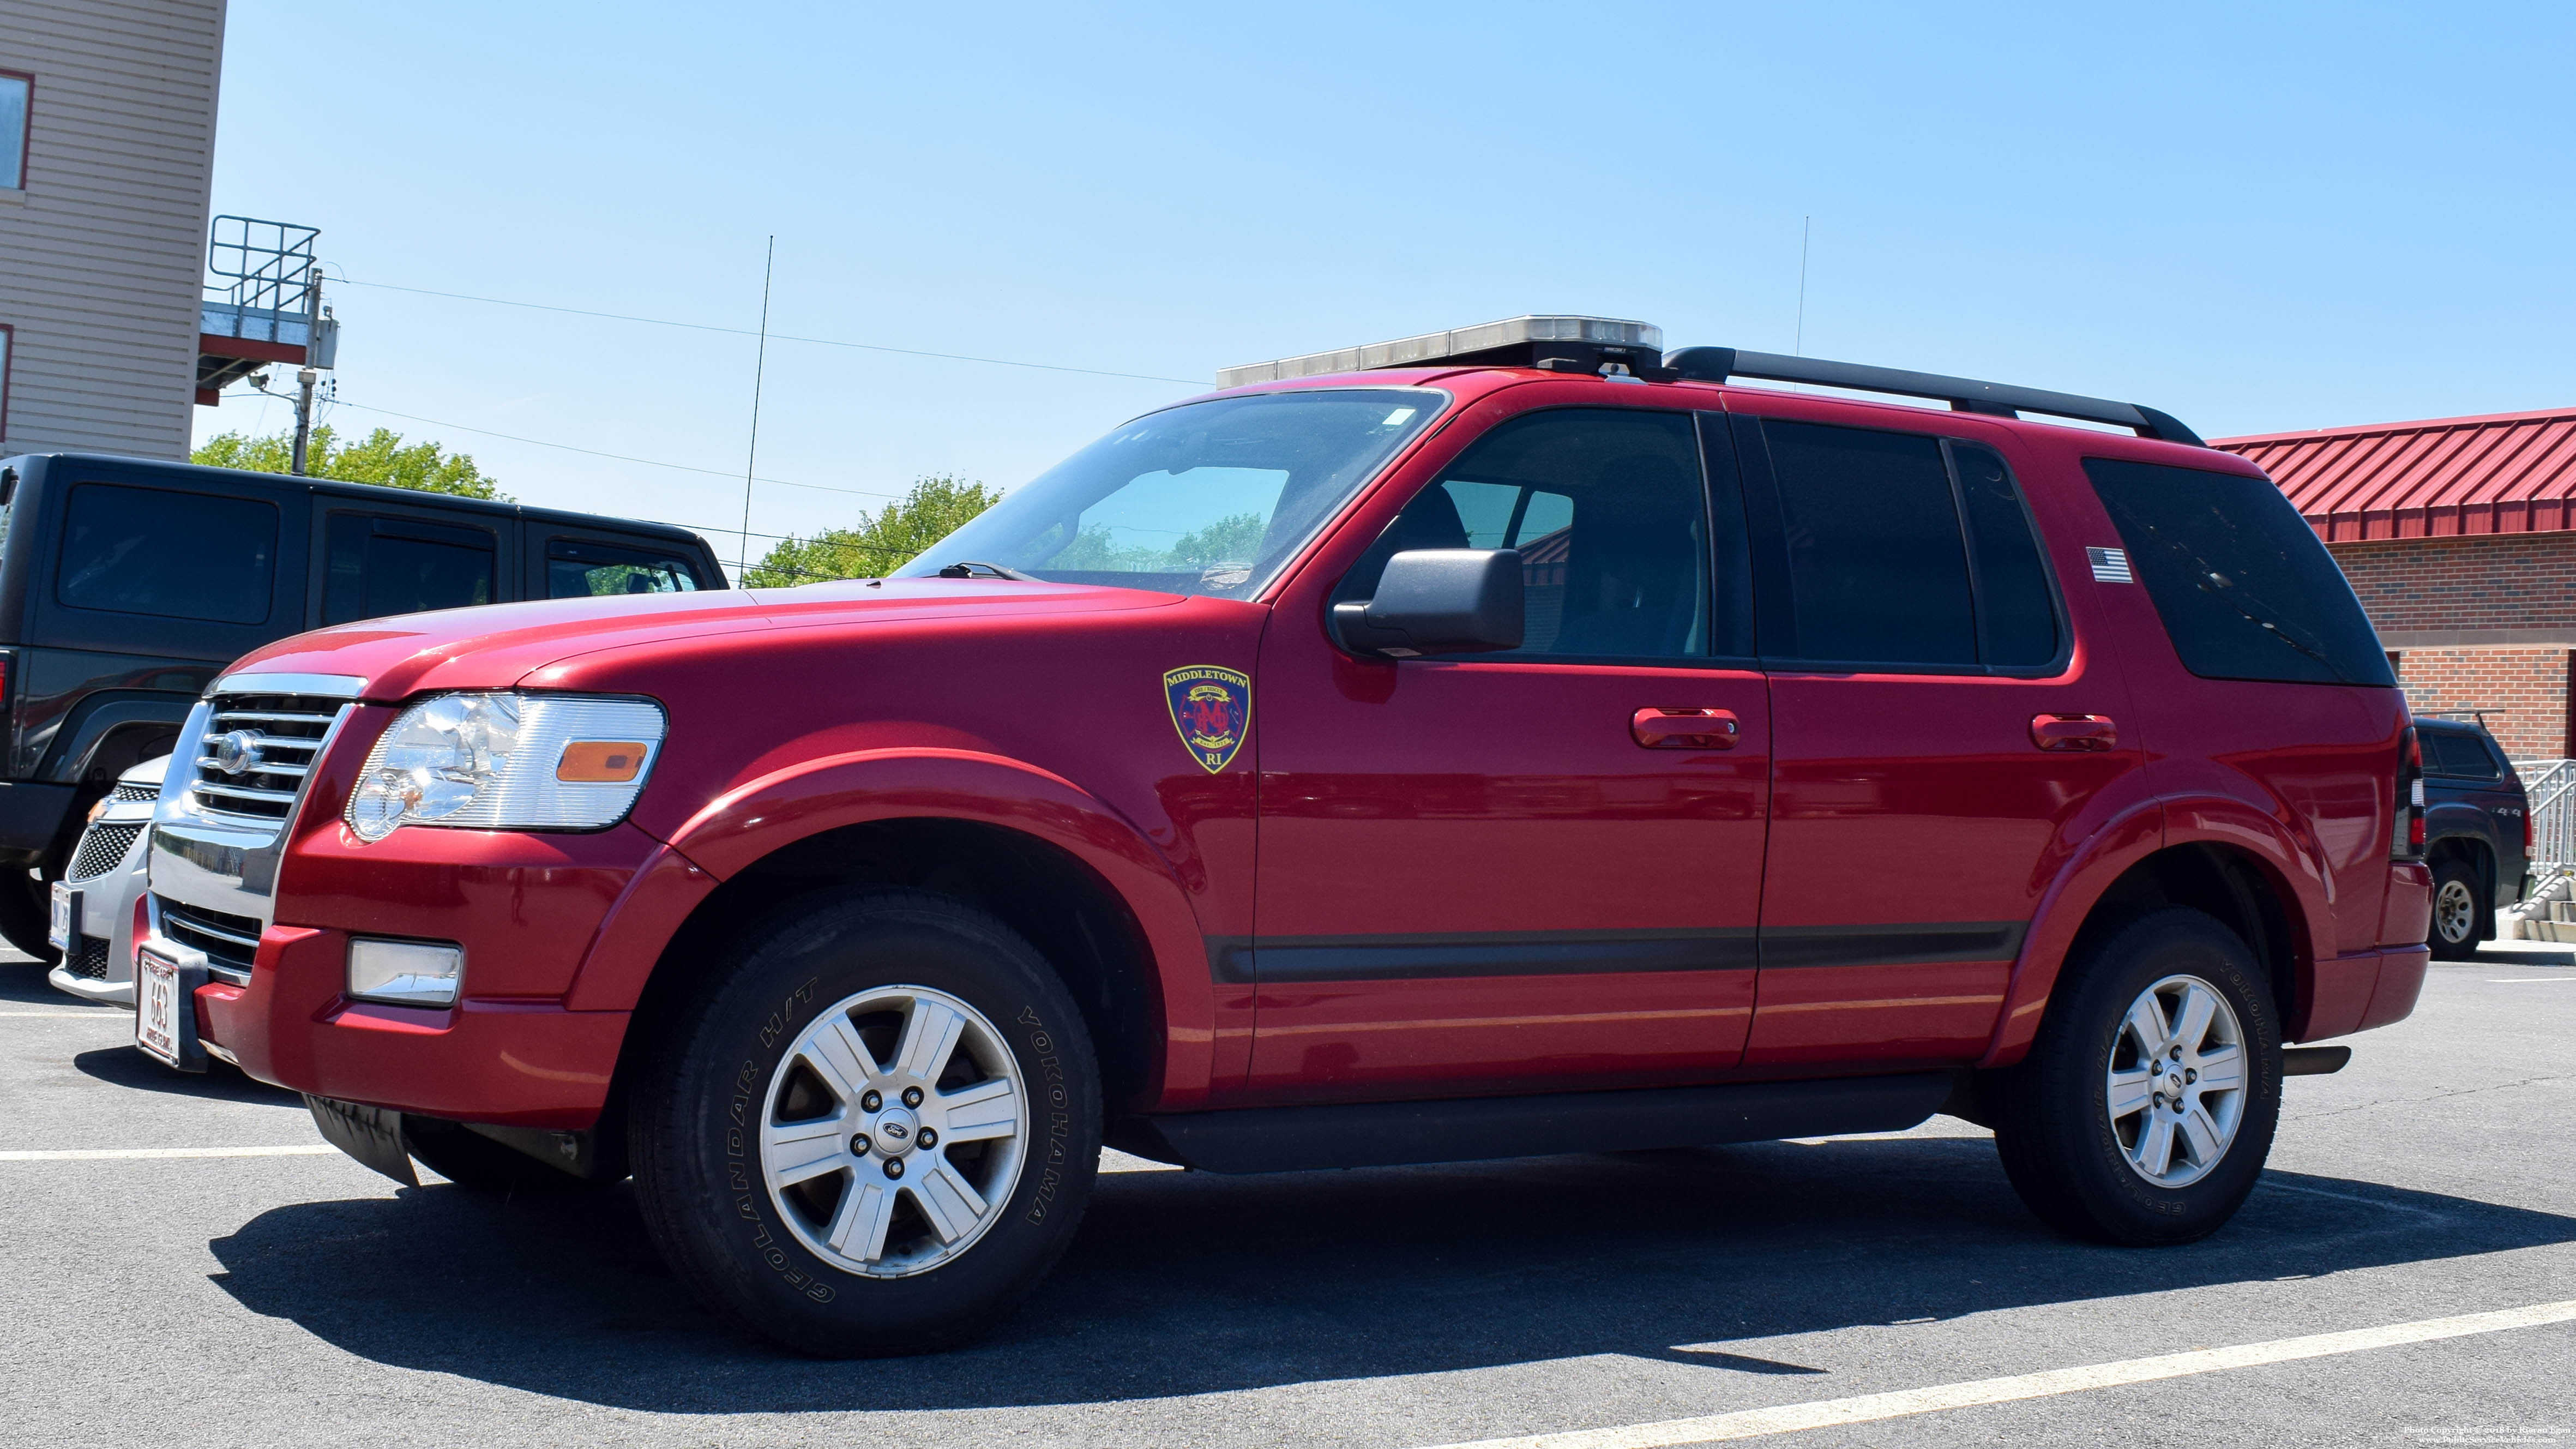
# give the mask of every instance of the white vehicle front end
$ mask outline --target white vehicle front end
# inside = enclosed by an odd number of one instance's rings
[[[107,798],[98,803],[73,852],[65,878],[53,884],[51,942],[63,954],[46,979],[57,988],[87,1000],[129,1006],[134,1002],[134,922],[136,902],[144,895],[149,829],[162,788],[169,756],[132,766],[120,776]]]

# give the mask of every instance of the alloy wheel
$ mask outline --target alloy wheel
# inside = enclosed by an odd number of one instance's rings
[[[2235,1138],[2245,1108],[2248,1056],[2238,1017],[2219,989],[2197,976],[2173,975],[2153,983],[2132,1002],[2120,1024],[2109,1061],[2107,1110],[2112,1131],[2130,1170],[2153,1185],[2172,1190],[2190,1185],[2215,1168]]]
[[[2477,925],[2476,901],[2467,883],[2455,878],[2443,880],[2436,892],[2433,907],[2435,925],[2443,941],[2451,945],[2459,945],[2472,939]]]
[[[1000,1033],[982,1013],[954,996],[925,987],[896,985],[857,993],[822,1013],[800,1033],[771,1076],[760,1121],[760,1164],[773,1206],[807,1249],[850,1273],[897,1278],[935,1268],[967,1250],[991,1224],[1014,1189],[1024,1158],[1030,1107],[1021,1071]]]

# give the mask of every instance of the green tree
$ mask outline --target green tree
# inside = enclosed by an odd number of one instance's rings
[[[883,577],[903,566],[999,500],[1000,491],[950,475],[930,475],[919,478],[904,498],[862,518],[860,525],[781,541],[746,570],[742,583],[747,587],[781,587],[832,579]]]
[[[353,445],[341,446],[334,429],[327,424],[315,428],[308,451],[308,472],[311,476],[475,498],[511,501],[466,453],[446,453],[439,444],[427,441],[406,445],[401,435],[381,426]],[[216,436],[192,452],[191,461],[200,465],[282,473],[291,471],[292,431],[269,437],[251,437],[231,432]]]

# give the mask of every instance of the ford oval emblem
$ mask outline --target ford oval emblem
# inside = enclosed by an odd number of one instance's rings
[[[260,747],[263,737],[259,732],[251,730],[233,730],[216,741],[213,758],[215,764],[225,775],[237,777],[253,769],[261,763]]]

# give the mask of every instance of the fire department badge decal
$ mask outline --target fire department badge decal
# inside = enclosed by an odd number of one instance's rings
[[[1220,773],[1234,758],[1248,732],[1251,682],[1245,673],[1218,666],[1188,666],[1167,672],[1163,677],[1168,707],[1177,731],[1199,765],[1211,774]]]

